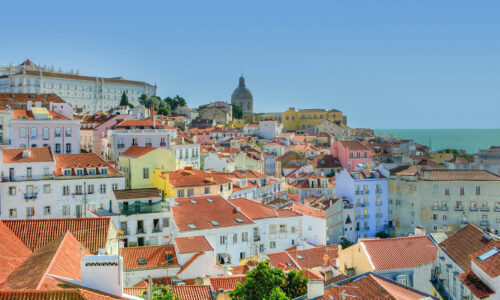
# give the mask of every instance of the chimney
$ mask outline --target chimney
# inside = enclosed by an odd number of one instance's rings
[[[422,227],[420,226],[416,226],[414,231],[414,235],[417,236],[425,236],[426,234],[426,230]]]
[[[100,291],[121,297],[123,293],[123,258],[117,255],[87,255],[82,259],[81,268],[81,285]]]
[[[153,122],[153,125],[155,129],[156,127],[156,123],[154,111],[154,107],[152,104],[150,107],[150,120],[154,121]]]

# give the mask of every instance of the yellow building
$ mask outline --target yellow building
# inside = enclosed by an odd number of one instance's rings
[[[307,129],[314,130],[315,126],[325,120],[329,120],[334,121],[341,123],[343,122],[343,117],[342,112],[337,110],[333,109],[327,111],[323,109],[304,109],[296,111],[295,108],[290,108],[282,114],[283,122],[283,127],[284,131],[294,131],[303,129]]]
[[[244,127],[247,123],[246,124],[245,120],[241,119],[233,119],[231,127],[240,129]]]
[[[434,161],[440,164],[444,164],[444,161],[447,161],[453,159],[453,153],[442,153],[434,152],[436,153],[431,153],[430,156]]]
[[[166,172],[174,171],[177,163],[174,150],[168,149],[149,147],[132,146],[120,155],[119,159],[121,171],[125,174],[125,179],[126,189],[152,188],[154,187],[153,178],[153,172],[156,168]]]
[[[274,120],[280,122],[282,122],[282,117],[283,113],[259,113],[253,115],[253,122],[254,122],[258,123],[259,121],[266,120]]]
[[[178,198],[207,196],[214,195],[219,195],[227,200],[232,193],[233,186],[231,180],[219,174],[212,173],[194,169],[191,167],[185,167],[184,169],[168,172],[163,172],[159,169],[155,169],[153,173],[153,180],[154,186],[163,192],[165,197],[174,197]]]

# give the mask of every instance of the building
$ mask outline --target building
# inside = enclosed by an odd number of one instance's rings
[[[476,155],[475,164],[477,169],[487,170],[488,171],[495,174],[500,175],[500,146],[492,146],[488,149],[483,149],[478,151],[480,152]]]
[[[497,214],[500,209],[498,198],[500,186],[500,177],[485,170],[427,170],[414,166],[398,168],[391,172],[389,184],[389,222],[391,226],[395,226],[395,236],[406,236],[416,226],[421,226],[428,232],[444,231],[448,233],[453,233],[468,223],[472,223],[484,229],[489,228],[498,233],[500,221]]]
[[[239,84],[238,86],[233,92],[231,96],[231,104],[237,105],[242,108],[244,114],[253,114],[254,110],[253,109],[253,96],[249,89],[246,87],[245,82],[245,78],[241,75],[239,79]]]
[[[330,198],[334,196],[335,190],[335,184],[329,180],[329,178],[324,176],[313,174],[305,174],[304,172],[303,176],[297,175],[297,177],[292,176],[288,176],[287,181],[288,181],[289,193],[296,194],[298,195],[301,203],[306,203],[315,198],[325,197]]]
[[[260,138],[267,139],[273,139],[278,137],[282,130],[283,129],[283,125],[277,121],[271,120],[261,120],[263,121],[259,121],[258,130],[258,135]]]
[[[371,164],[373,160],[372,157],[373,154],[371,149],[367,146],[359,141],[336,141],[332,143],[331,149],[331,153],[334,157],[338,159],[342,167],[350,171],[351,171],[361,166],[365,167]]]
[[[286,131],[294,131],[304,129],[314,130],[315,126],[319,124],[325,120],[330,120],[342,123],[343,119],[342,112],[337,110],[333,109],[327,111],[323,109],[299,109],[297,112],[294,108],[290,108],[283,113],[283,129]]]
[[[198,111],[200,119],[205,120],[212,120],[219,124],[223,124],[223,125],[232,123],[232,108],[230,104],[226,102],[222,102],[213,102],[206,105],[200,107]]]
[[[349,133],[349,128],[344,124],[343,126],[341,123],[331,120],[323,120],[323,121],[316,125],[315,124],[314,131],[317,135],[318,134],[322,133],[334,135],[336,140],[347,140],[350,138]]]
[[[356,240],[362,237],[374,237],[379,231],[385,231],[389,224],[388,207],[388,179],[377,171],[366,170],[349,172],[345,170],[335,176],[336,196],[346,199],[355,206],[355,216],[354,220],[356,233]]]
[[[129,115],[123,115],[101,114],[97,114],[93,115],[85,115],[80,118],[81,127],[80,128],[80,143],[81,149],[88,153],[92,152],[98,155],[102,155],[102,140],[107,134],[107,130],[124,120],[130,119],[133,116]]]
[[[121,77],[117,77],[107,78],[81,75],[76,71],[64,72],[60,69],[56,71],[53,67],[44,67],[36,65],[29,60],[27,60],[18,66],[8,66],[0,67],[0,93],[25,93],[38,94],[51,93],[55,94],[74,107],[82,108],[85,111],[92,113],[100,111],[106,111],[119,105],[123,92],[127,94],[130,104],[139,105],[139,97],[143,94],[149,96],[156,95],[156,85],[152,85],[145,82],[127,80]]]
[[[176,169],[180,169],[189,166],[194,168],[199,169],[201,165],[200,162],[200,144],[191,139],[190,139],[183,136],[171,139],[170,149],[174,150],[176,161]]]
[[[328,206],[325,211],[325,217],[327,221],[327,240],[329,244],[340,243],[343,238],[353,242],[356,238],[355,223],[355,217],[354,204],[345,199],[337,197],[329,200]]]

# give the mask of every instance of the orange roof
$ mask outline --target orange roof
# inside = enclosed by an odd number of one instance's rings
[[[32,111],[30,110],[12,110],[12,120],[36,120],[34,115]],[[70,119],[58,113],[51,110],[48,110],[48,115],[52,117],[52,120],[68,120]]]
[[[207,172],[191,168],[186,168],[178,170],[169,173],[169,182],[175,187],[197,186],[214,185],[222,184],[231,182],[231,180],[221,175],[214,173]]]
[[[18,93],[0,93],[0,103],[6,102],[11,103],[18,103],[22,102],[24,103],[29,101],[33,102],[46,102],[63,103],[67,103],[55,94],[51,93],[45,94]]]
[[[106,300],[121,299],[123,298],[110,295],[103,295],[105,294],[83,289],[68,289],[64,290],[33,290],[11,291],[0,291],[0,300],[16,300],[20,299],[33,300]]]
[[[0,282],[2,282],[19,266],[32,254],[32,251],[24,245],[14,233],[0,221]]]
[[[213,228],[235,226],[250,224],[254,223],[253,222],[231,205],[228,201],[217,195],[218,196],[209,196],[189,198],[180,198],[176,199],[177,204],[172,208],[174,220],[181,232],[185,231],[209,229]]]
[[[437,248],[428,236],[409,236],[411,237],[406,237],[382,239],[361,239],[360,243],[362,243],[373,266],[374,270],[385,270],[410,268],[435,261],[437,254]]]
[[[241,265],[237,266],[232,266],[231,269],[231,273],[234,275],[238,275],[242,274],[242,275],[246,274],[249,270],[249,266],[245,265]]]
[[[0,289],[18,290],[33,289],[31,290],[46,289],[59,289],[59,281],[46,275],[49,274],[76,280],[81,280],[80,267],[80,260],[86,255],[90,254],[78,241],[70,232],[66,233],[45,246],[37,250],[18,267],[15,271],[10,274],[5,282],[1,284]]]
[[[198,252],[189,259],[181,268],[177,274],[181,274],[184,271],[199,257],[205,254],[205,252]]]
[[[123,258],[124,270],[150,269],[151,268],[160,268],[173,266],[178,264],[176,254],[173,245],[160,245],[158,246],[127,247],[120,249],[120,254]],[[167,261],[166,256],[172,256],[172,261],[170,262]]]
[[[100,175],[98,167],[108,167],[107,174],[111,175],[116,174],[122,174],[114,168],[109,164],[94,153],[80,153],[78,154],[55,154],[56,166],[55,175],[59,176],[63,175],[63,169],[72,169],[72,175],[75,175],[75,168],[84,168],[84,174],[88,176],[86,168],[97,168],[96,173]]]
[[[355,140],[357,141],[338,141],[340,142],[337,142],[341,144],[343,148],[347,149],[350,151],[367,151],[371,150],[371,149],[359,141]]]
[[[23,163],[46,162],[50,162],[55,161],[50,147],[42,147],[40,148],[14,149],[2,149],[1,151],[3,154],[3,163]],[[23,157],[23,151],[28,151],[30,152],[28,157]]]
[[[108,230],[112,223],[110,218],[77,218],[75,219],[43,219],[21,220],[4,220],[3,223],[32,251],[39,249],[56,239],[67,231],[70,231],[82,245],[92,253],[97,253],[98,249],[102,249],[106,248],[106,244],[108,237]]]
[[[300,216],[300,214],[293,212],[289,210],[281,209],[276,209],[270,206],[265,205],[245,198],[238,198],[234,199],[228,199],[234,206],[239,208],[243,213],[251,219],[273,218],[282,217],[291,217]]]
[[[117,128],[128,127],[144,127],[153,128],[155,125],[153,120],[149,119],[144,119],[146,120],[124,120],[114,126]],[[176,128],[161,124],[158,120],[156,123],[156,128],[161,129],[174,129]]]
[[[210,285],[213,291],[215,292],[220,290],[227,291],[231,291],[235,289],[236,289],[238,283],[244,283],[245,281],[245,276],[221,276],[217,277],[210,277]]]
[[[286,251],[282,252],[271,253],[266,255],[269,259],[270,263],[270,265],[283,270],[285,270],[283,271],[295,269],[293,270],[300,270],[300,267]]]
[[[325,217],[325,212],[324,210],[311,207],[302,204],[296,203],[292,203],[288,205],[283,207],[285,209],[290,209],[295,212],[305,215],[307,215],[324,219]]]
[[[314,248],[299,250],[293,249],[287,251],[292,258],[299,264],[301,268],[310,268],[325,267],[329,265],[335,265],[335,260],[338,256],[338,245],[322,245]]]
[[[485,298],[495,293],[484,283],[484,282],[471,271],[470,270],[457,275],[457,276],[462,283],[470,290],[473,295],[480,299],[481,299]]]
[[[489,251],[496,249],[496,250],[500,249],[500,241],[496,241],[496,243],[490,245],[470,255],[469,258],[480,268],[487,274],[492,278],[496,278],[496,277],[500,276],[500,254],[498,253],[494,254],[486,259],[483,260],[479,260],[479,257]]]
[[[183,300],[211,300],[213,299],[211,294],[210,287],[205,285],[180,285],[176,286],[171,286],[173,294]]]
[[[121,156],[125,156],[137,158],[138,157],[140,157],[152,151],[158,149],[154,147],[147,147],[135,146],[131,146],[125,151],[121,154]]]
[[[252,170],[235,170],[235,171],[230,174],[234,174],[237,178],[250,178],[254,179],[259,178],[264,178],[268,177],[268,175]]]
[[[199,252],[212,251],[214,250],[208,242],[204,236],[193,236],[189,237],[178,237],[174,238],[174,242],[176,246],[179,253],[190,253]]]

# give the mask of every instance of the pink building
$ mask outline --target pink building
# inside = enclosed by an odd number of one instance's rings
[[[359,141],[336,141],[332,143],[331,150],[331,154],[339,160],[342,167],[350,171],[354,170],[359,164],[366,164],[372,161],[372,150],[368,147]]]
[[[87,115],[81,118],[81,148],[87,152],[91,152],[96,154],[100,156],[102,155],[102,138],[106,136],[107,132],[107,129],[111,129],[115,125],[121,122],[121,121],[131,119],[132,115],[116,115],[109,114],[105,115]]]

